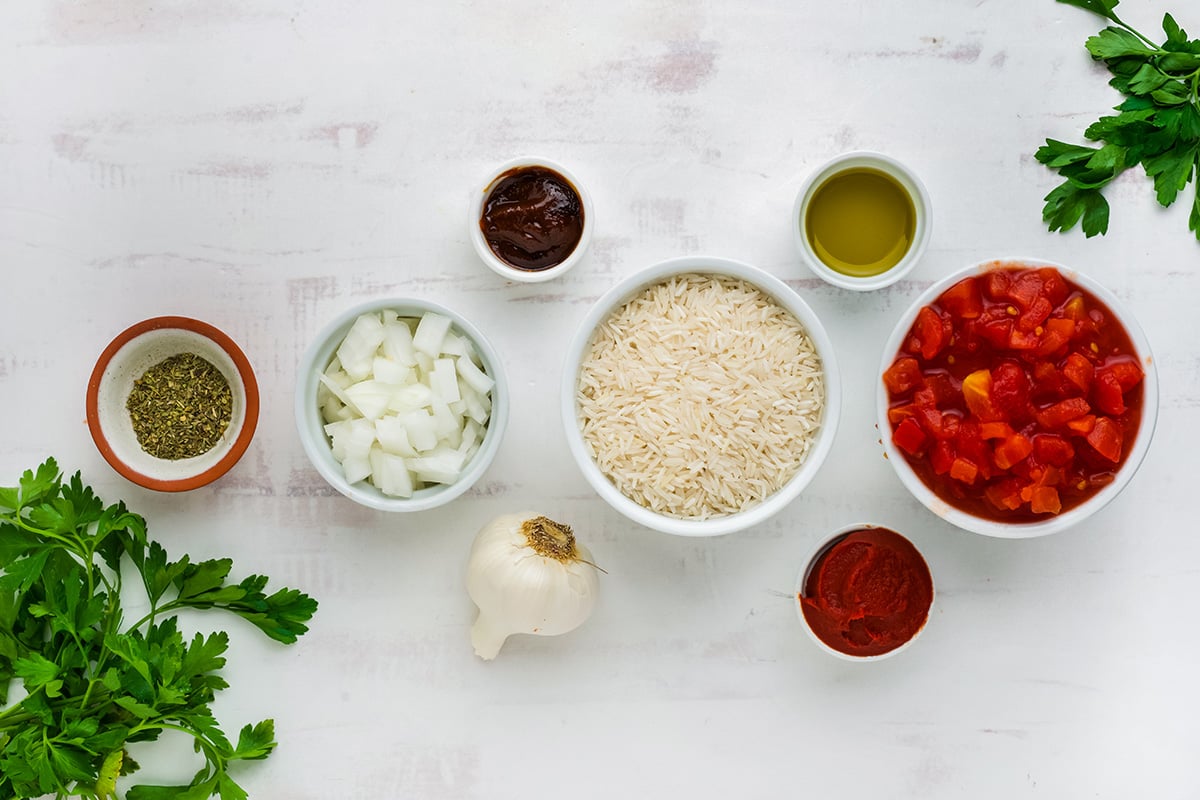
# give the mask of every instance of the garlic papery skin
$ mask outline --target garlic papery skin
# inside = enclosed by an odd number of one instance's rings
[[[577,542],[570,528],[532,511],[499,516],[480,530],[472,546],[468,561],[466,580],[467,590],[480,612],[470,634],[476,655],[486,660],[494,658],[511,634],[558,635],[573,630],[584,622],[594,610],[598,593],[598,571],[587,548]]]

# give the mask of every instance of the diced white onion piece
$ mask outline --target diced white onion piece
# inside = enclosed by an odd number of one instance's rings
[[[480,395],[472,393],[464,395],[463,399],[467,407],[467,416],[472,420],[480,425],[485,424],[489,417],[489,410],[484,406],[483,399]]]
[[[463,427],[461,441],[458,449],[460,453],[467,453],[476,443],[480,437],[481,429],[479,425],[472,420],[468,419]]]
[[[433,365],[433,358],[422,352],[417,352],[415,357],[417,362],[416,367],[418,376],[421,381],[427,382],[432,371]]]
[[[466,416],[466,404],[464,400],[461,399],[448,404],[449,409],[455,416],[462,417]],[[337,402],[335,398],[333,402]]]
[[[453,356],[457,358],[469,357],[468,350],[468,341],[464,338],[451,331],[447,333],[443,341],[440,351],[441,354]]]
[[[385,327],[390,324],[396,322],[399,318],[398,313],[393,309],[385,309],[381,311],[381,319]]]
[[[376,356],[373,361],[372,376],[375,380],[386,383],[398,385],[407,384],[415,380],[415,376],[410,368],[398,362],[386,357]]]
[[[384,328],[379,315],[374,313],[368,313],[359,316],[355,321],[337,350],[337,356],[346,372],[356,381],[361,381],[370,375],[373,359],[384,339]]]
[[[368,456],[351,456],[347,455],[341,462],[342,468],[347,482],[352,484],[365,479],[372,474]]]
[[[344,391],[363,416],[370,420],[376,419],[386,411],[396,388],[392,385],[375,380],[363,380],[352,385]]]
[[[448,405],[435,398],[431,405],[434,432],[438,439],[443,439],[453,433],[461,434],[461,420],[449,410]]]
[[[375,420],[376,438],[384,451],[402,456],[417,456],[417,452],[410,442],[407,428],[400,418],[389,415]]]
[[[388,453],[377,447],[372,449],[370,456],[371,472],[371,482],[385,495],[401,497],[411,497],[413,492],[412,477],[404,459],[400,456]]]
[[[423,315],[413,335],[413,346],[415,350],[428,356],[433,359],[440,354],[443,342],[450,328],[451,320],[445,316],[430,312]]]
[[[335,459],[341,462],[345,457],[345,440],[340,433],[347,425],[347,421],[333,421],[323,427],[326,434],[331,440],[331,451]]]
[[[383,354],[388,358],[408,367],[414,366],[416,363],[411,330],[405,320],[394,320],[385,324],[384,329],[384,339],[382,347]]]
[[[434,418],[426,411],[422,409],[416,411],[406,412],[399,416],[407,430],[410,443],[418,452],[431,451],[437,446],[438,437],[434,429]]]
[[[432,401],[433,393],[429,387],[420,383],[415,383],[407,385],[395,387],[388,408],[396,412],[403,412],[428,407]]]
[[[331,382],[339,387],[344,389],[355,382],[353,378],[347,373],[342,368],[332,371],[327,371],[326,375]]]
[[[408,459],[405,464],[422,480],[429,482],[446,484],[455,482],[460,474],[464,459],[463,454],[449,448],[441,447],[424,456]]]
[[[354,406],[353,402],[342,387],[337,384],[333,379],[321,373],[318,377],[321,384],[325,386],[334,396],[344,404],[348,406]]]
[[[479,367],[482,363],[481,359],[478,354],[473,343],[469,340],[464,339],[466,354],[469,359]]]
[[[494,380],[483,372],[469,358],[461,358],[456,361],[455,366],[458,373],[467,384],[479,394],[485,394],[491,391],[494,385]]]
[[[430,378],[430,386],[435,397],[446,404],[461,400],[458,384],[455,362],[449,358],[438,358],[434,363]]]
[[[322,384],[318,384],[325,394],[325,398],[321,405],[322,417],[325,422],[332,422],[337,421],[343,418],[343,410],[347,408],[341,401],[334,396]]]
[[[371,447],[375,442],[375,433],[374,426],[371,422],[360,417],[346,421],[346,425],[335,432],[337,438],[341,440],[341,446],[346,458],[357,458],[366,459]]]

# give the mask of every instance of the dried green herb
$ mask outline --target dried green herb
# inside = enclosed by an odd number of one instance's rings
[[[168,358],[152,366],[136,381],[126,403],[139,444],[149,454],[160,459],[175,460],[199,456],[211,450],[221,439],[232,418],[232,394],[228,381],[212,363],[193,353],[182,353]]]

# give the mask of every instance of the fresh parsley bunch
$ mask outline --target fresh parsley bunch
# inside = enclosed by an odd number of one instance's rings
[[[147,539],[146,522],[120,503],[106,507],[76,475],[65,482],[53,458],[23,475],[17,488],[0,488],[0,710],[0,798],[59,797],[116,798],[116,779],[138,768],[124,750],[128,743],[154,740],[166,729],[190,734],[206,763],[187,786],[134,786],[127,794],[128,800],[201,800],[218,793],[223,800],[243,800],[248,796],[227,771],[234,761],[265,759],[275,747],[272,719],[243,727],[234,743],[223,733],[209,707],[216,692],[229,686],[220,674],[229,640],[225,632],[197,635],[188,642],[179,631],[174,613],[182,608],[223,609],[242,617],[279,642],[294,643],[317,608],[317,601],[291,588],[265,594],[267,577],[251,576],[237,584],[227,583],[231,560],[171,561],[161,546]],[[128,560],[136,569],[150,602],[150,611],[139,620],[127,620],[121,608],[122,562]],[[23,683],[24,697],[12,704],[9,695],[14,677]]]
[[[1100,190],[1125,170],[1140,163],[1154,184],[1159,204],[1170,206],[1200,168],[1200,40],[1190,39],[1169,13],[1162,20],[1166,41],[1160,46],[1125,23],[1113,12],[1120,0],[1057,0],[1093,12],[1115,23],[1087,40],[1085,46],[1094,59],[1104,62],[1113,76],[1109,84],[1128,97],[1114,109],[1120,113],[1101,118],[1084,131],[1086,139],[1103,144],[1098,148],[1070,144],[1051,139],[1035,153],[1038,161],[1059,172],[1066,180],[1047,195],[1042,217],[1051,231],[1065,231],[1080,223],[1087,238],[1108,232],[1109,206]],[[1200,180],[1189,218],[1189,227],[1200,240]]]

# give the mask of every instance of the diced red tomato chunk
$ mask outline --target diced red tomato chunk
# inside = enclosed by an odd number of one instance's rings
[[[1097,418],[1094,414],[1087,414],[1083,416],[1066,422],[1066,428],[1074,434],[1086,436],[1094,429]]]
[[[905,394],[922,384],[923,378],[920,366],[917,360],[911,357],[900,357],[884,372],[883,379],[886,388],[893,394]]]
[[[974,277],[968,277],[955,284],[945,291],[939,298],[939,304],[955,318],[967,320],[978,318],[982,314],[983,304],[978,279]]]
[[[1026,271],[1021,273],[1013,280],[1008,289],[1008,297],[1023,311],[1031,309],[1042,291],[1043,285],[1042,277],[1035,271]]]
[[[1089,389],[1094,376],[1094,368],[1091,362],[1079,353],[1071,353],[1067,358],[1062,369],[1064,377],[1073,384],[1082,392],[1086,393]]]
[[[911,417],[903,419],[893,433],[893,442],[900,448],[911,455],[918,455],[924,448],[928,436]]]
[[[953,446],[949,441],[941,440],[936,443],[930,455],[930,459],[931,465],[935,473],[939,475],[946,475],[951,469],[956,457]]]
[[[1043,428],[1050,429],[1060,428],[1070,421],[1086,415],[1091,409],[1087,401],[1082,398],[1068,398],[1037,412],[1036,419]]]
[[[1054,318],[1046,321],[1044,325],[1044,332],[1037,351],[1039,355],[1048,356],[1058,353],[1066,348],[1069,344],[1075,329],[1074,321],[1063,318]]]
[[[1120,384],[1114,374],[1102,370],[1097,375],[1094,383],[1092,395],[1096,406],[1105,413],[1114,416],[1119,416],[1125,412],[1126,408]]]
[[[1020,330],[1028,332],[1034,331],[1045,322],[1053,311],[1053,307],[1047,299],[1039,296],[1035,298],[1030,306],[1018,319],[1017,325]]]
[[[980,434],[982,439],[1002,439],[1013,435],[1014,431],[1010,424],[1005,422],[990,422],[980,424]]]
[[[1066,467],[1075,457],[1075,450],[1066,439],[1060,436],[1052,434],[1036,434],[1033,439],[1034,454],[1040,462],[1058,467]]]
[[[1007,470],[1026,458],[1033,452],[1033,446],[1029,439],[1023,435],[1018,433],[1002,441],[995,449],[993,453],[993,461],[1000,470]]]
[[[1059,494],[1056,488],[1049,486],[1038,486],[1032,490],[1030,498],[1030,509],[1034,514],[1043,513],[1058,514],[1062,507]]]
[[[984,493],[986,499],[997,509],[1013,511],[1019,508],[1022,504],[1019,481],[1015,479],[1008,479],[989,486]]]
[[[1098,454],[1114,463],[1120,460],[1123,444],[1123,433],[1120,427],[1109,417],[1098,417],[1092,431],[1087,435],[1086,440]]]
[[[1116,380],[1123,392],[1127,392],[1136,386],[1142,381],[1144,373],[1136,360],[1126,356],[1119,356],[1114,359],[1110,359],[1098,369],[1099,374],[1111,374]]]
[[[951,478],[969,484],[973,484],[977,478],[979,473],[979,469],[974,463],[967,459],[959,457],[953,460],[949,473]]]
[[[1005,360],[991,370],[991,397],[993,405],[1005,419],[1022,419],[1028,415],[1031,388],[1027,374],[1015,361]]]

